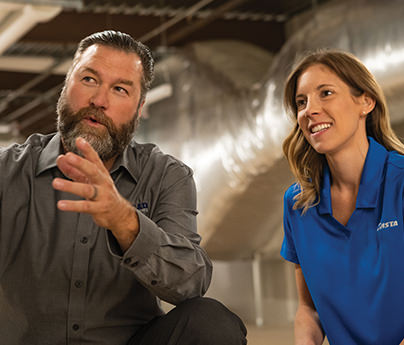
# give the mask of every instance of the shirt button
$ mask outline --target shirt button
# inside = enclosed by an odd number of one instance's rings
[[[82,244],[87,244],[88,242],[88,238],[84,236],[84,237],[81,238],[80,241]]]
[[[76,288],[81,288],[83,286],[83,282],[80,280],[76,280],[74,284]]]
[[[131,260],[131,258],[126,258],[124,261],[125,264],[130,264]]]
[[[78,324],[74,324],[73,323],[72,328],[74,331],[78,331],[80,327]]]
[[[153,286],[157,284],[157,281],[156,280],[152,280],[151,282],[151,286],[152,284]]]

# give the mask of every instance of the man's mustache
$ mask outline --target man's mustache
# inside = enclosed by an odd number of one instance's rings
[[[115,125],[110,118],[106,115],[105,114],[102,109],[93,106],[89,106],[81,109],[76,113],[72,116],[75,120],[77,123],[84,119],[88,118],[93,120],[103,125],[107,128],[109,132],[115,132],[117,129]]]

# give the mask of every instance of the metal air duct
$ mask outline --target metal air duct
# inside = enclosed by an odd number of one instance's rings
[[[194,45],[180,52],[173,53],[159,63],[159,78],[172,84],[173,92],[171,97],[154,104],[148,108],[148,119],[143,122],[139,135],[145,140],[159,143],[162,148],[188,163],[194,170],[198,189],[199,229],[204,238],[204,246],[214,259],[251,258],[255,252],[263,252],[278,257],[282,238],[282,206],[283,192],[292,181],[287,165],[282,157],[281,144],[291,127],[282,107],[282,92],[285,79],[294,63],[304,51],[321,47],[337,48],[352,52],[362,60],[375,75],[386,93],[393,123],[397,126],[403,121],[404,61],[404,3],[399,0],[380,1],[372,0],[358,0],[332,3],[306,14],[294,22],[297,29],[273,60],[259,49],[248,45],[222,42]]]

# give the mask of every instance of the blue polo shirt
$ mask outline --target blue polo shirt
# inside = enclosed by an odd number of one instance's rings
[[[324,330],[331,345],[398,345],[404,337],[404,250],[403,209],[404,183],[404,157],[395,152],[389,152],[372,138],[369,138],[369,147],[360,183],[355,210],[345,227],[332,216],[329,167],[325,166],[319,205],[310,208],[303,216],[300,209],[293,211],[293,198],[298,192],[297,184],[293,185],[286,191],[284,199],[284,229],[285,233],[281,254],[285,259],[300,265]]]

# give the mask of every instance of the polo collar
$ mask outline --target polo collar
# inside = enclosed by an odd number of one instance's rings
[[[385,164],[388,157],[388,151],[371,137],[368,137],[369,147],[365,161],[356,202],[356,208],[375,208],[377,205],[378,194],[384,173]],[[330,187],[330,171],[327,163],[325,163],[323,173],[323,185],[320,194],[320,202],[318,206],[320,214],[332,214]]]

